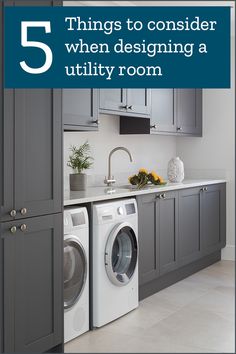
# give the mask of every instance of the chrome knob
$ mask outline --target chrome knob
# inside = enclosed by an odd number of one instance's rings
[[[150,125],[150,128],[153,129],[157,129],[157,124],[153,124],[155,125]]]
[[[128,109],[132,110],[133,109],[133,105],[129,105],[128,108]]]
[[[164,192],[162,195],[162,199],[165,199],[166,198],[166,194]]]
[[[11,217],[15,217],[16,215],[16,209],[15,211],[14,209],[10,211],[10,215]]]
[[[10,232],[13,234],[15,234],[17,230],[17,227],[16,226],[12,226],[10,229]]]
[[[177,131],[182,131],[182,127],[177,127]]]
[[[205,186],[204,191],[207,191],[209,189],[206,187]]]
[[[128,105],[123,105],[125,106],[120,106],[121,109],[128,109]]]
[[[93,123],[99,125],[100,123],[100,121],[99,120],[95,120],[94,122],[93,120]]]
[[[26,224],[22,224],[20,227],[21,231],[24,232],[27,230],[27,225]]]
[[[27,213],[27,209],[26,208],[22,208],[20,212],[22,215],[26,215]]]

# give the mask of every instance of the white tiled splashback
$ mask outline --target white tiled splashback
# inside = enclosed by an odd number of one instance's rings
[[[65,190],[69,190],[69,174],[73,172],[67,165],[69,153],[69,149],[71,145],[75,145],[79,146],[87,140],[91,146],[91,154],[94,159],[94,164],[92,168],[86,172],[88,175],[88,182],[90,186],[96,186],[103,185],[103,181],[108,169],[108,157],[109,153],[114,147],[123,146],[129,149],[133,157],[133,162],[131,163],[127,154],[122,151],[115,152],[112,158],[112,172],[117,180],[117,184],[127,184],[128,176],[137,172],[139,168],[143,167],[149,170],[154,170],[165,178],[167,174],[167,164],[170,159],[176,155],[176,138],[171,136],[139,135],[119,135],[119,117],[115,116],[101,115],[99,119],[101,123],[98,132],[64,132],[64,182]]]

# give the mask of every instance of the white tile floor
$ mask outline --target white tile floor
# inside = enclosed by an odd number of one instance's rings
[[[235,344],[234,297],[235,263],[230,261],[221,261],[207,268],[140,302],[139,308],[100,329],[87,333],[68,343],[65,347],[65,352],[84,352],[96,353],[117,352],[132,353],[136,352],[143,353],[153,352],[160,353],[168,352],[173,353],[226,353],[235,352]]]

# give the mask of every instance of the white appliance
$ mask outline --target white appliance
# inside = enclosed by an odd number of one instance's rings
[[[134,199],[120,200],[110,202],[94,204],[93,209],[93,327],[100,327],[116,319],[134,309],[138,307],[138,227],[137,206],[135,198]]]
[[[65,343],[77,337],[83,333],[89,330],[89,233],[88,216],[86,208],[64,209],[64,339]]]

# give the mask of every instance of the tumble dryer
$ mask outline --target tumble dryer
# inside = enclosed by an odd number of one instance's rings
[[[89,330],[89,233],[88,216],[86,208],[64,209],[64,341],[67,342]]]
[[[137,206],[135,198],[134,199],[118,200],[110,202],[95,203],[93,207],[93,327],[100,327],[112,321],[138,307],[138,227]]]

